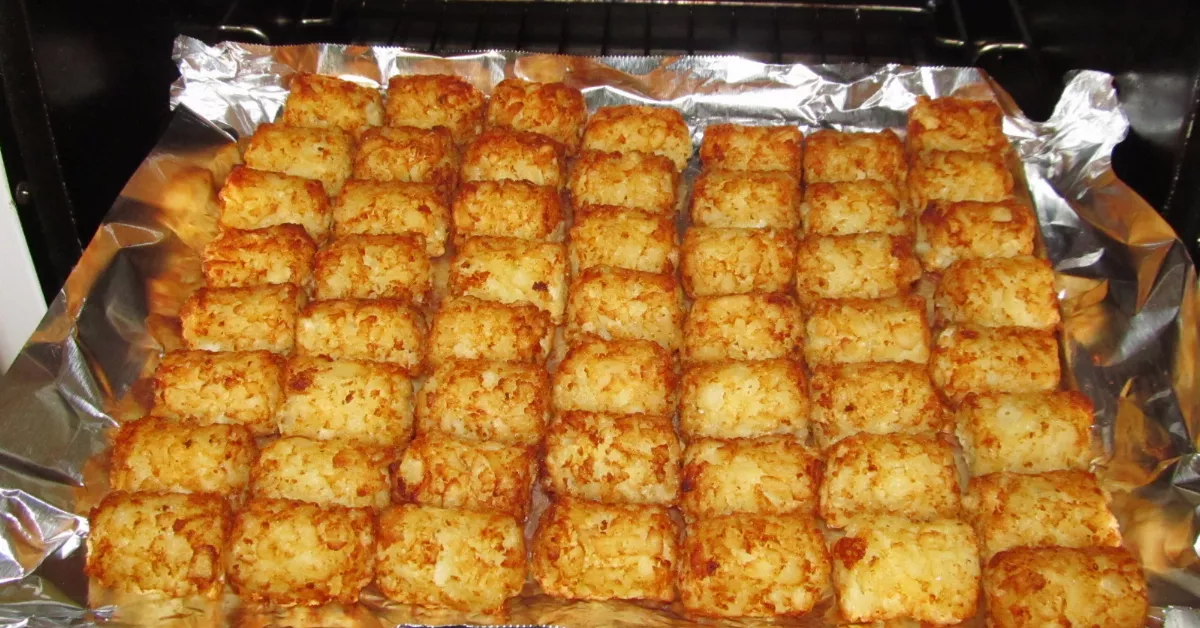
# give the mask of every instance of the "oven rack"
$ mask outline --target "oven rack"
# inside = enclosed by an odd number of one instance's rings
[[[1022,11],[1012,0],[961,3],[957,0],[894,0],[890,2],[794,2],[786,0],[544,0],[522,1],[500,0],[310,0],[265,20],[259,5],[248,0],[231,0],[217,20],[192,24],[188,33],[211,42],[229,39],[267,44],[282,44],[318,41],[395,45],[439,54],[488,49],[516,50],[581,55],[739,54],[774,63],[835,63],[842,62],[976,65],[988,55],[1034,49]],[[989,32],[972,33],[963,10],[972,11],[971,21],[989,24]]]

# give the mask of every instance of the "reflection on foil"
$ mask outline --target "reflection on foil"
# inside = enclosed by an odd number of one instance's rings
[[[181,36],[173,54],[182,74],[171,92],[177,115],[158,145],[129,182],[48,313],[0,386],[0,626],[125,625],[317,625],[368,626],[461,622],[471,619],[391,605],[369,590],[359,606],[275,611],[240,607],[234,599],[198,606],[187,600],[110,600],[93,591],[89,613],[89,583],[82,569],[88,511],[105,487],[106,429],[145,411],[145,379],[161,351],[179,347],[178,307],[200,281],[199,250],[216,232],[216,189],[238,157],[234,140],[276,116],[286,97],[288,76],[298,71],[322,72],[377,86],[400,73],[455,73],[487,92],[505,76],[564,81],[584,90],[589,107],[635,102],[668,104],[683,111],[698,141],[706,124],[718,120],[871,130],[901,127],[918,94],[994,97],[1006,111],[1005,131],[1012,140],[1041,225],[1045,251],[1057,269],[1064,315],[1063,350],[1070,382],[1094,400],[1103,455],[1097,470],[1111,494],[1126,542],[1146,567],[1154,610],[1148,625],[1200,628],[1200,574],[1197,517],[1200,500],[1196,378],[1196,275],[1183,245],[1156,212],[1112,174],[1109,155],[1129,128],[1108,74],[1075,72],[1050,120],[1037,124],[1024,117],[1008,95],[978,70],[957,68],[772,65],[725,57],[589,58],[490,52],[443,59],[389,48],[315,44],[277,48],[240,44],[209,45]],[[519,624],[673,626],[686,623],[668,609],[616,603],[563,603],[533,594],[516,602],[510,620]],[[827,612],[817,611],[791,625],[818,626],[832,624]]]

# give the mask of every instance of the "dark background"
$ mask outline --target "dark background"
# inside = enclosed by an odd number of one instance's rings
[[[1133,128],[1130,137],[1118,147],[1113,161],[1118,174],[1170,220],[1196,257],[1200,223],[1200,150],[1191,136],[1200,98],[1200,42],[1197,3],[1180,0],[1119,1],[1107,0],[893,0],[879,4],[709,1],[650,4],[601,2],[475,2],[452,0],[234,0],[97,2],[80,3],[57,0],[0,0],[0,148],[44,293],[52,299],[129,176],[152,147],[169,117],[168,90],[177,73],[170,57],[173,38],[182,32],[211,42],[231,39],[275,44],[315,42],[388,43],[439,53],[481,49],[513,49],[586,55],[625,54],[738,53],[766,61],[900,63],[980,66],[997,78],[1031,117],[1044,120],[1060,95],[1066,70],[1088,68],[1114,73]]]

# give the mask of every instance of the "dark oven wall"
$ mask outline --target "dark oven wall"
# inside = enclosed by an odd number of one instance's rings
[[[1118,173],[1167,217],[1196,253],[1200,224],[1200,149],[1190,137],[1200,94],[1200,47],[1193,37],[1198,11],[1188,0],[1115,1],[1077,0],[893,0],[873,4],[751,1],[656,4],[596,2],[413,0],[270,0],[132,1],[114,11],[108,3],[77,3],[60,0],[0,0],[0,72],[5,86],[0,101],[0,147],[46,297],[54,296],[127,178],[154,144],[168,117],[168,88],[176,73],[170,57],[172,39],[180,32],[212,42],[228,39],[278,44],[318,41],[395,44],[440,53],[492,48],[583,54],[687,54],[736,53],[774,62],[844,62],[979,65],[996,77],[1032,117],[1044,119],[1061,91],[1063,72],[1079,67],[1114,72],[1134,129],[1113,158]]]

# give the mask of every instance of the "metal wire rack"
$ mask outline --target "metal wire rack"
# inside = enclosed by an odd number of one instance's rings
[[[184,33],[212,42],[231,39],[268,44],[326,42],[395,45],[439,55],[479,50],[511,50],[580,55],[685,55],[736,54],[768,63],[846,63],[980,66],[1002,82],[1031,116],[1045,117],[1058,96],[1058,86],[1050,83],[1025,15],[1019,0],[821,0],[311,0],[273,4],[259,0],[215,0],[211,12],[178,21]]]
[[[392,44],[440,54],[485,49],[503,49],[585,55],[660,54],[726,54],[735,52],[765,61],[823,63],[829,62],[980,64],[986,57],[1012,51],[1028,52],[1034,50],[1022,12],[1012,0],[962,3],[957,0],[892,0],[888,2],[793,2],[785,0],[626,0],[619,1],[509,0],[316,0],[279,7],[279,13],[264,21],[260,3],[232,0],[218,19],[189,33],[210,41],[233,39],[278,44],[319,40],[369,44]],[[968,33],[966,12],[991,12],[982,22],[999,26],[993,33]]]

